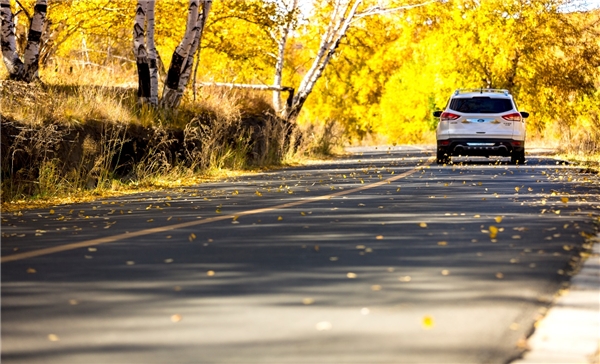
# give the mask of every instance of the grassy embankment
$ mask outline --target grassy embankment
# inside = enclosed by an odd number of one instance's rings
[[[115,76],[109,72],[82,69],[66,75],[58,72],[42,72],[43,83],[24,84],[5,80],[7,76],[0,74],[0,91],[2,127],[2,211],[84,200],[144,190],[192,185],[208,180],[239,175],[264,168],[296,163],[308,157],[330,153],[335,138],[325,130],[299,128],[276,117],[268,100],[270,94],[218,88],[203,88],[194,102],[191,92],[177,110],[150,109],[137,104],[135,79],[120,78],[121,86],[115,87]]]

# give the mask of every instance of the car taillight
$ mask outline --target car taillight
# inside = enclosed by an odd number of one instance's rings
[[[447,112],[443,112],[440,117],[440,120],[443,121],[455,120],[459,118],[461,116],[451,113]]]
[[[522,121],[522,118],[520,113],[510,113],[512,114],[503,115],[502,118],[509,121],[513,121],[515,122],[520,121],[518,122]]]

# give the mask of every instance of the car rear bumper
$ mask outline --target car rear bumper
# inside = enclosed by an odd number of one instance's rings
[[[450,156],[510,156],[524,151],[525,145],[524,141],[520,141],[512,139],[467,139],[460,138],[458,139],[437,140],[437,151]]]

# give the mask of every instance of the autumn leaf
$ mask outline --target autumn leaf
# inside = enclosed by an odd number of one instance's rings
[[[188,238],[188,239],[191,243],[195,238],[196,240],[196,235],[193,233],[191,233]]]
[[[448,243],[445,241],[441,241],[437,243],[437,245],[442,246],[447,246]]]
[[[56,342],[60,340],[58,336],[55,334],[49,334],[48,336],[48,340],[54,342]]]
[[[432,329],[434,326],[434,321],[433,317],[429,316],[424,316],[422,319],[422,327],[427,330]]]
[[[497,224],[502,223],[500,222],[504,219],[503,218],[502,216],[496,216],[495,219],[496,223],[499,223]]]
[[[25,271],[30,274],[34,274],[37,273],[36,269],[32,268],[29,268]]]
[[[427,228],[427,224],[425,222],[421,222],[420,224],[419,222],[419,226],[422,228]]]
[[[182,320],[182,316],[179,314],[175,314],[171,316],[171,321],[175,323],[180,322]]]
[[[315,300],[312,298],[304,298],[302,301],[303,304],[306,305],[310,305],[314,304]]]
[[[498,232],[498,228],[494,226],[490,226],[489,229],[489,235],[491,239],[495,239],[497,236]]]
[[[207,270],[207,276],[211,277],[215,275],[216,274],[213,270],[209,270],[208,272]]]
[[[376,240],[382,240],[384,237],[382,235],[378,235],[377,237],[376,235]]]
[[[352,272],[348,272],[347,274],[347,278],[352,279],[353,279],[357,278],[357,274],[356,274]]]

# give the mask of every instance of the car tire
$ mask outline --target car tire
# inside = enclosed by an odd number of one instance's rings
[[[515,164],[521,164],[521,165],[525,163],[525,151],[523,150],[524,151],[514,152],[511,156],[511,164],[517,165]]]

